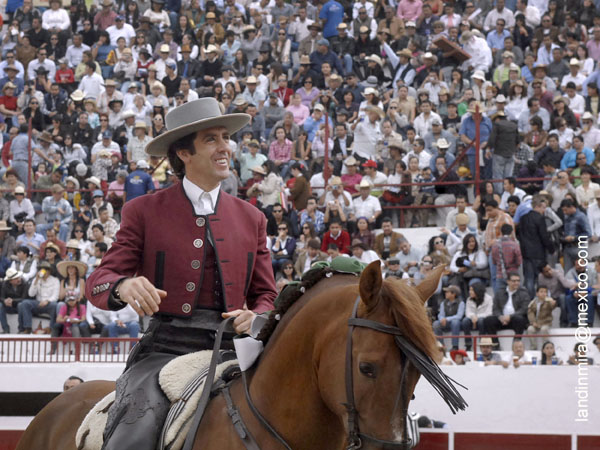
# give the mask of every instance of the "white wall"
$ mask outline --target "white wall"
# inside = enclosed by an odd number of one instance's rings
[[[415,391],[416,399],[410,403],[410,410],[447,423],[454,432],[486,432],[507,433],[600,434],[600,366],[590,366],[588,373],[589,392],[588,410],[590,415],[588,423],[576,422],[577,414],[577,395],[575,391],[578,381],[577,367],[565,366],[523,366],[516,369],[512,367],[505,369],[499,366],[480,367],[474,362],[475,366],[444,366],[445,373],[468,388],[468,391],[458,388],[469,405],[466,411],[453,415],[442,399],[422,377]]]

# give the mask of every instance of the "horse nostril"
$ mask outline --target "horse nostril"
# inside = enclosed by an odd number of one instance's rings
[[[411,400],[415,400],[415,398],[416,398],[414,394],[413,394],[411,398]]]

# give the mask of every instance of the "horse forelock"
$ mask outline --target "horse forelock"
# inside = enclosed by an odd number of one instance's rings
[[[429,317],[422,301],[414,287],[408,285],[406,281],[391,280],[386,280],[383,285],[381,294],[386,306],[394,321],[396,326],[403,330],[407,338],[411,340],[419,349],[423,351],[429,356],[433,358],[436,354],[436,342]]]

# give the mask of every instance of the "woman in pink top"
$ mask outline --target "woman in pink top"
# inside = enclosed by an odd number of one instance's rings
[[[314,86],[313,78],[309,76],[304,79],[303,86],[295,92],[300,95],[303,104],[309,108],[312,107],[313,102],[320,94],[320,90]]]
[[[310,116],[310,112],[309,108],[302,103],[302,99],[300,95],[296,93],[293,96],[290,103],[286,109],[292,113],[294,117],[294,121],[297,125],[301,127],[304,123],[306,119]]]
[[[268,157],[278,168],[281,176],[284,180],[289,170],[290,164],[296,161],[291,160],[292,152],[292,142],[286,138],[285,129],[281,126],[276,128],[275,133],[276,138],[270,145]]]

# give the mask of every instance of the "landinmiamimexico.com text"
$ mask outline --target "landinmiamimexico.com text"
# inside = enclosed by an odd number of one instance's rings
[[[589,367],[587,357],[589,343],[591,339],[591,331],[589,326],[588,317],[589,314],[594,314],[594,310],[589,311],[588,295],[591,295],[589,287],[593,280],[588,280],[588,274],[587,269],[589,261],[588,244],[588,236],[578,236],[578,261],[581,266],[586,267],[586,270],[578,274],[576,291],[578,296],[577,306],[578,320],[575,336],[578,342],[582,344],[580,351],[576,355],[578,365],[577,376],[577,383],[575,388],[575,392],[577,397],[577,413],[576,422],[587,422],[589,417]]]

